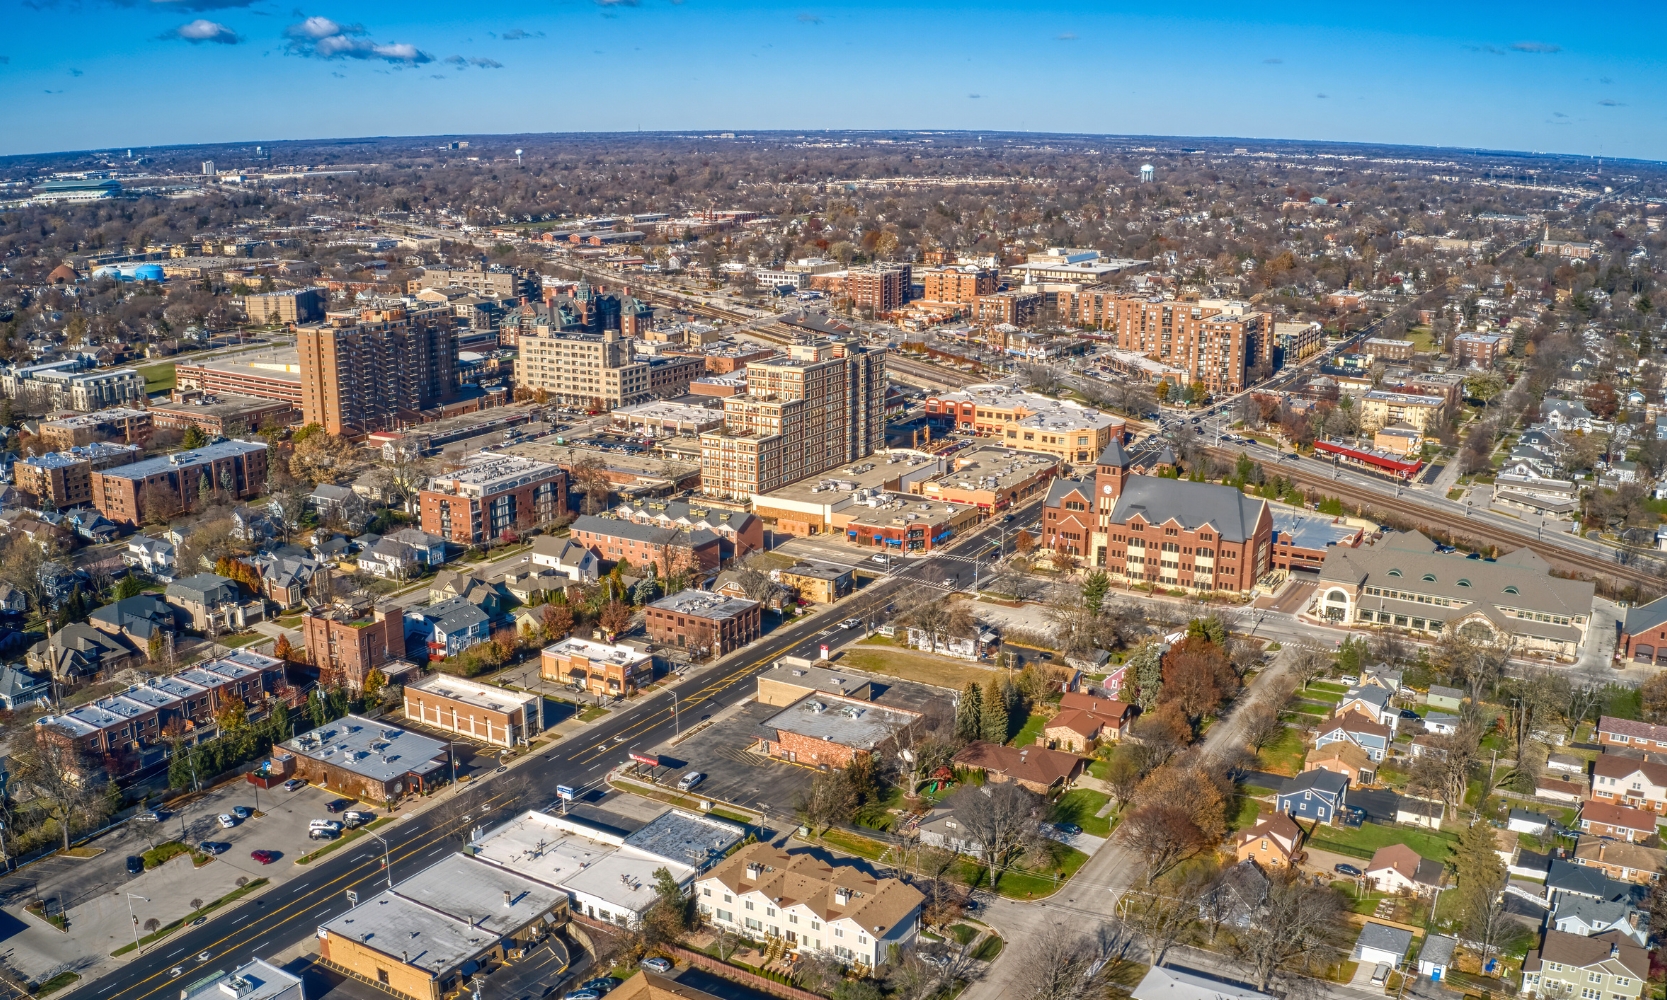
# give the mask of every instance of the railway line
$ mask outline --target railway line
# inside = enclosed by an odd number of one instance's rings
[[[1526,546],[1547,560],[1555,568],[1606,578],[1620,585],[1635,584],[1654,595],[1666,589],[1659,567],[1653,560],[1641,559],[1630,564],[1619,561],[1620,552],[1610,559],[1551,543],[1526,528],[1519,532],[1503,525],[1480,519],[1455,518],[1453,513],[1419,502],[1417,496],[1389,496],[1347,481],[1332,478],[1329,471],[1317,472],[1299,465],[1281,464],[1277,471],[1280,476],[1298,485],[1341,500],[1347,505],[1358,504],[1403,517],[1421,531],[1448,531],[1478,543],[1495,545],[1507,550]],[[1214,447],[1205,449],[1212,456],[1228,462],[1236,460],[1240,451],[1236,449]]]

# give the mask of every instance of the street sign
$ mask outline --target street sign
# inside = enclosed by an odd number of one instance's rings
[[[565,800],[570,800],[575,797],[575,791],[572,787],[564,785],[558,785],[556,789],[557,796]]]
[[[660,766],[660,759],[654,755],[634,753],[630,753],[630,758],[637,762],[648,766],[652,768],[656,768]]]

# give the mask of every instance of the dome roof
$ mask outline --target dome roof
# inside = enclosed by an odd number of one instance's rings
[[[80,280],[80,275],[75,269],[66,264],[61,264],[48,274],[48,282],[52,284],[73,283]]]

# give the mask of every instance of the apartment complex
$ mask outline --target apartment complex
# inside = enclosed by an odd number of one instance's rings
[[[584,515],[573,522],[569,538],[593,553],[598,559],[611,564],[624,561],[637,570],[652,567],[661,575],[667,577],[680,572],[702,572],[718,568],[723,560],[723,544],[719,535],[705,526],[661,525],[608,516]]]
[[[753,362],[747,365],[748,392],[724,400],[725,427],[701,435],[702,491],[711,495],[745,500],[873,453],[884,444],[885,353],[846,341],[791,346],[788,358]]]
[[[1454,358],[1460,365],[1482,369],[1491,368],[1501,355],[1508,351],[1511,343],[1511,337],[1501,334],[1492,334],[1469,332],[1454,337],[1451,343]]]
[[[1270,567],[1274,527],[1268,503],[1229,487],[1129,474],[1130,462],[1120,444],[1114,442],[1098,457],[1095,475],[1078,480],[1055,480],[1045,503],[1042,527],[1044,547],[1088,558],[1115,580],[1203,591],[1248,592]]]
[[[958,391],[928,395],[924,405],[927,420],[942,430],[966,432],[997,439],[1009,447],[1052,455],[1064,464],[1091,462],[1110,442],[1121,441],[1127,423],[1120,417],[1071,401],[1063,401],[999,384],[977,384]]]
[[[706,364],[700,356],[684,355],[635,359],[631,340],[612,329],[600,334],[558,331],[542,324],[520,337],[514,377],[518,387],[546,393],[552,402],[604,410],[643,402],[659,396],[677,395],[686,390],[689,382],[706,374]]]
[[[151,411],[124,407],[114,407],[91,412],[42,421],[38,426],[38,433],[44,446],[56,450],[67,450],[73,447],[104,441],[136,442],[148,437],[153,425]]]
[[[891,312],[905,305],[912,283],[911,266],[906,264],[875,264],[848,268],[845,284],[846,294],[850,297],[853,308],[870,310],[877,315]]]
[[[473,267],[459,269],[429,268],[414,282],[416,289],[461,287],[481,296],[495,297],[500,299],[517,297],[527,291],[529,282],[515,271],[488,268],[478,261]]]
[[[1272,361],[1273,325],[1271,315],[1254,310],[1248,303],[1235,300],[1178,300],[1129,295],[1102,288],[1092,288],[1058,295],[1058,307],[1062,320],[1115,333],[1117,347],[1184,370],[1188,382],[1201,382],[1212,394],[1235,392],[1245,387],[1251,369]]]
[[[89,370],[89,364],[82,359],[72,358],[30,366],[7,368],[0,372],[0,387],[8,398],[26,400],[47,410],[69,409],[81,412],[89,412],[117,406],[143,399],[145,379],[132,368]]]
[[[1009,290],[978,297],[971,310],[973,320],[980,324],[992,326],[1003,324],[1020,327],[1032,326],[1041,318],[1045,298],[1040,291]]]
[[[1428,436],[1437,430],[1446,413],[1446,405],[1443,397],[1379,390],[1372,390],[1361,396],[1359,420],[1362,431],[1371,432],[1390,425],[1402,425],[1410,427],[1422,435]]]
[[[33,505],[43,509],[49,506],[60,509],[92,503],[92,475],[95,471],[135,462],[142,456],[140,446],[94,442],[60,451],[18,459],[13,466],[14,481],[18,490],[30,498]]]
[[[302,626],[308,659],[319,670],[320,682],[328,686],[341,686],[355,692],[362,691],[371,670],[381,669],[385,674],[407,670],[403,612],[398,608],[389,606],[372,607],[368,602],[338,602],[309,609],[302,615]]]
[[[998,271],[968,265],[964,266],[945,266],[925,269],[920,274],[922,281],[922,300],[930,302],[953,303],[968,305],[975,303],[980,297],[994,294],[997,290],[999,279]]]
[[[239,500],[252,498],[265,491],[269,448],[263,443],[232,440],[216,442],[194,450],[177,452],[143,461],[90,472],[91,501],[97,510],[112,521],[137,525],[153,512],[145,508],[152,501],[167,509],[170,517],[190,509],[204,493],[216,493]]]
[[[319,286],[247,295],[242,297],[242,303],[250,322],[257,325],[276,324],[298,324],[318,322],[323,319],[327,301],[327,291]]]
[[[497,538],[510,529],[535,525],[550,520],[566,506],[567,474],[557,465],[515,455],[482,453],[472,457],[462,469],[434,477],[419,495],[422,530],[466,546]]]
[[[319,424],[333,435],[358,436],[425,419],[424,412],[454,400],[458,393],[456,333],[450,317],[442,309],[411,313],[401,308],[332,315],[327,325],[299,328],[297,338],[301,379],[303,420]]]

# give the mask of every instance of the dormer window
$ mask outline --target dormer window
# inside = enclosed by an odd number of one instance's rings
[[[1436,578],[1434,574],[1426,573],[1421,578],[1423,582],[1436,582]]]
[[[1397,568],[1393,568],[1389,570],[1387,575],[1391,577],[1400,577],[1403,575],[1401,570]]]
[[[1471,582],[1467,579],[1462,578],[1457,581],[1457,585],[1461,587],[1468,588],[1472,586]]]
[[[1516,595],[1520,593],[1518,588],[1514,585],[1508,585],[1504,588],[1503,592],[1507,594]]]

